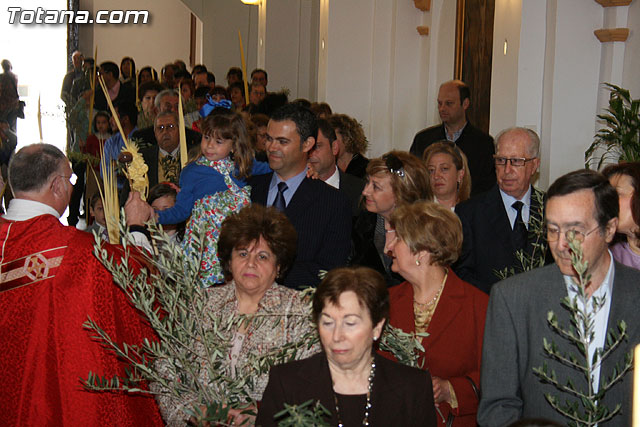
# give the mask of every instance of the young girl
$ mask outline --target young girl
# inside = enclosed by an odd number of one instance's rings
[[[181,189],[177,196],[175,205],[171,208],[156,213],[159,224],[176,224],[189,218],[183,244],[187,255],[193,251],[192,244],[196,240],[194,233],[198,228],[206,233],[207,247],[202,248],[201,277],[203,287],[224,282],[224,276],[217,257],[217,243],[221,224],[228,215],[239,210],[250,203],[250,188],[246,186],[246,178],[251,175],[272,172],[266,163],[254,162],[252,150],[243,118],[238,114],[225,111],[220,113],[216,111],[204,119],[202,137],[199,158],[185,166],[181,173],[180,180]]]

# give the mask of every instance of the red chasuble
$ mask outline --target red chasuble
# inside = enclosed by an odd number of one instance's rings
[[[0,219],[0,367],[0,425],[94,426],[98,425],[121,426],[142,426],[163,425],[154,397],[126,394],[89,392],[83,389],[80,379],[86,378],[89,371],[108,377],[117,373],[123,374],[124,365],[117,360],[115,355],[91,338],[92,333],[81,326],[90,316],[118,343],[139,344],[145,336],[152,338],[153,333],[129,303],[125,293],[113,283],[111,275],[92,254],[93,236],[62,224],[53,215],[42,215],[29,220],[17,222]]]

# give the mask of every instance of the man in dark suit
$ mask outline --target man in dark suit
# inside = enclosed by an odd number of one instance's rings
[[[466,111],[470,105],[470,88],[459,79],[442,83],[438,95],[438,110],[442,124],[425,129],[416,134],[410,152],[420,158],[427,147],[433,143],[443,140],[453,141],[467,156],[472,182],[471,196],[488,191],[495,183],[496,179],[492,157],[494,153],[493,139],[487,134],[468,123],[466,119]]]
[[[178,185],[181,169],[181,165],[179,141],[178,119],[174,113],[170,112],[162,112],[155,118],[154,131],[157,144],[141,150],[141,153],[148,167],[149,188],[151,188],[160,182],[168,181]],[[188,150],[194,147],[187,145]]]
[[[162,91],[156,95],[154,103],[155,108],[158,113],[165,112],[170,112],[176,115],[178,114],[178,105],[179,99],[177,90],[173,89],[169,89]],[[141,149],[157,145],[157,142],[154,125],[146,128],[138,130],[133,133],[132,137]],[[188,146],[196,145],[200,143],[202,137],[201,133],[189,128],[185,128],[185,132]]]
[[[595,393],[610,382],[615,365],[624,366],[624,359],[640,341],[640,327],[627,327],[625,340],[612,350],[607,330],[617,330],[619,321],[625,321],[627,325],[636,325],[640,320],[637,303],[640,299],[640,272],[615,262],[608,248],[618,224],[618,199],[616,191],[602,174],[587,170],[579,170],[560,177],[549,189],[546,207],[547,236],[555,264],[533,270],[496,284],[492,290],[487,314],[482,358],[481,381],[482,394],[478,414],[478,423],[482,426],[504,426],[522,418],[544,418],[566,425],[569,420],[553,409],[545,397],[547,393],[557,397],[560,406],[567,400],[583,410],[583,403],[572,394],[562,392],[549,383],[543,383],[533,370],[546,364],[548,373],[554,372],[560,385],[571,383],[587,394],[588,386],[585,373],[549,356],[543,347],[545,339],[569,358],[574,355],[577,364],[586,366],[586,357],[592,361],[595,354],[600,354],[594,364],[592,386]],[[548,312],[553,311],[561,328],[569,329],[572,315],[561,300],[568,298],[572,301],[578,292],[579,277],[572,265],[568,240],[572,238],[580,242],[589,277],[584,289],[588,299],[585,310],[593,319],[593,339],[584,345],[588,350],[586,355],[574,344],[549,327]],[[631,426],[631,398],[633,377],[627,372],[607,391],[602,399],[594,402],[601,408],[605,405],[611,412],[619,403],[622,410],[609,421],[597,423],[601,426]],[[597,311],[592,304],[595,297],[604,301],[604,305]],[[602,361],[602,350],[611,353]]]
[[[287,104],[274,112],[268,124],[266,148],[269,164],[274,173],[252,177],[248,182],[252,187],[252,201],[268,206],[272,205],[283,211],[291,221],[298,233],[298,243],[296,260],[284,281],[285,285],[292,288],[317,285],[320,280],[318,276],[320,270],[326,270],[345,265],[350,251],[351,217],[351,209],[347,197],[321,180],[306,178],[308,153],[314,146],[318,129],[316,119],[312,112],[305,108],[294,104]]]
[[[534,233],[531,224],[542,219],[542,193],[533,188],[531,181],[539,166],[539,139],[535,132],[524,128],[511,128],[501,132],[497,138],[497,153],[495,157],[495,166],[498,183],[489,191],[457,205],[455,210],[462,223],[464,236],[461,256],[453,268],[459,277],[489,294],[492,285],[500,279],[496,272],[508,268],[514,268],[516,272],[523,271],[516,255],[516,251],[522,250],[531,255],[535,249],[537,254],[541,253],[534,243],[544,243],[543,237]]]
[[[339,149],[336,134],[330,123],[324,119],[318,119],[318,134],[316,142],[309,155],[309,164],[321,180],[344,193],[349,199],[351,203],[353,216],[356,217],[360,211],[360,203],[365,183],[365,181],[352,175],[345,173],[338,168],[336,164],[336,156]]]

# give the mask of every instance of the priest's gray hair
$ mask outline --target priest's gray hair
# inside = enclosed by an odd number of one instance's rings
[[[68,161],[63,152],[55,146],[49,144],[39,143],[26,146],[19,150],[12,158],[9,164],[8,176],[10,185],[14,193],[21,193],[41,190],[43,186],[49,183],[51,177],[59,173],[63,161]]]

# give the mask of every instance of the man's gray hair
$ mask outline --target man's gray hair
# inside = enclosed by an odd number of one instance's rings
[[[172,96],[179,97],[178,91],[175,89],[165,89],[158,93],[155,98],[154,103],[155,107],[159,112],[162,99],[166,96]]]
[[[522,127],[510,127],[499,132],[495,139],[495,149],[497,153],[499,145],[501,139],[507,134],[513,132],[521,132],[525,133],[528,137],[529,141],[528,148],[528,156],[533,157],[538,157],[539,155],[540,139],[536,132],[530,129]]]
[[[20,193],[38,191],[49,182],[52,176],[59,173],[62,162],[67,160],[63,152],[55,146],[49,144],[39,143],[26,146],[19,150],[11,159],[8,172],[9,182],[14,193]]]
[[[173,117],[176,124],[177,125],[179,125],[179,120],[177,114],[174,113],[170,111],[166,111],[158,113],[154,120],[154,128],[159,118],[171,116],[169,117]]]

